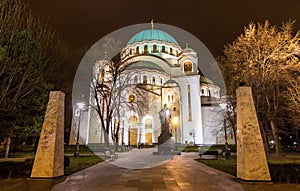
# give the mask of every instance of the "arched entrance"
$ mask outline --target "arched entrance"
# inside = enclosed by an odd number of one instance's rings
[[[129,125],[128,134],[128,145],[138,145],[138,130],[137,126],[138,122],[138,119],[136,115],[131,115],[128,120]]]
[[[145,133],[146,137],[145,138],[145,144],[148,145],[152,145],[152,118],[149,118],[145,120]]]

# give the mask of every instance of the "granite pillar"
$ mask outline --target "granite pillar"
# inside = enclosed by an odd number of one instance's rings
[[[261,134],[257,117],[252,95],[251,87],[239,87],[236,92],[237,94],[237,177],[244,180],[251,181],[269,181],[271,180],[269,172],[268,165],[264,148]]]
[[[65,175],[64,174],[64,102],[65,96],[63,92],[57,91],[51,91],[44,120],[37,150],[35,157],[34,163],[31,174],[31,178],[51,178]]]

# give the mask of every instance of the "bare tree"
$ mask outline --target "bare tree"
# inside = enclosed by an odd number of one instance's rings
[[[297,146],[297,151],[299,151],[300,149],[300,139],[299,135],[300,127],[300,109],[299,111],[300,105],[300,68],[298,67],[292,67],[294,68],[289,68],[288,73],[289,71],[290,75],[287,75],[287,81],[289,84],[285,91],[285,99],[286,103],[289,103],[286,108],[290,114],[288,119],[289,119],[291,125],[295,133]]]
[[[293,24],[295,23],[290,21],[283,23],[281,27],[272,26],[267,20],[264,24],[259,23],[257,24],[251,23],[244,29],[244,33],[239,36],[233,43],[225,46],[224,53],[224,57],[219,59],[227,87],[227,91],[231,95],[235,95],[235,91],[239,85],[240,82],[244,82],[248,85],[252,87],[255,104],[259,120],[260,119],[266,119],[268,123],[264,123],[260,120],[260,124],[266,124],[265,128],[269,128],[276,143],[276,154],[281,153],[281,148],[279,136],[280,131],[281,131],[277,124],[281,105],[279,103],[283,96],[282,88],[288,85],[285,78],[286,70],[299,64],[299,42],[300,38],[299,33],[293,34]]]
[[[120,60],[119,55],[110,60],[104,60],[100,69],[101,70],[98,77],[97,75],[95,80],[94,78],[93,88],[92,86],[95,102],[94,107],[99,117],[102,129],[105,133],[104,136],[104,140],[107,147],[109,143],[109,135],[111,135],[111,138],[115,144],[117,149],[119,138],[120,125],[121,111],[125,111],[127,109],[138,112],[141,114],[143,114],[147,97],[145,95],[143,90],[137,87],[135,83],[132,82],[132,77],[135,71],[127,71],[123,66],[123,64]],[[128,98],[128,92],[134,92],[136,98]]]

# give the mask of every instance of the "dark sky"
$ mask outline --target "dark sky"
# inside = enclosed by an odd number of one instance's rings
[[[107,1],[97,0],[30,0],[32,8],[37,12],[49,18],[51,24],[64,34],[71,45],[77,48],[84,47],[89,47],[105,35],[118,29],[130,25],[149,22],[154,18],[154,22],[172,25],[188,31],[202,41],[215,56],[220,54],[222,49],[226,43],[231,42],[243,31],[244,26],[252,22],[262,22],[267,19],[273,24],[280,25],[282,21],[290,19],[296,19],[296,30],[300,29],[300,0],[192,0],[161,0],[157,1],[151,0],[111,0]]]

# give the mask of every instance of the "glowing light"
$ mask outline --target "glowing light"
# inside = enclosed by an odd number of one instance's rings
[[[173,122],[174,124],[178,124],[179,120],[179,118],[177,117],[173,117]]]

